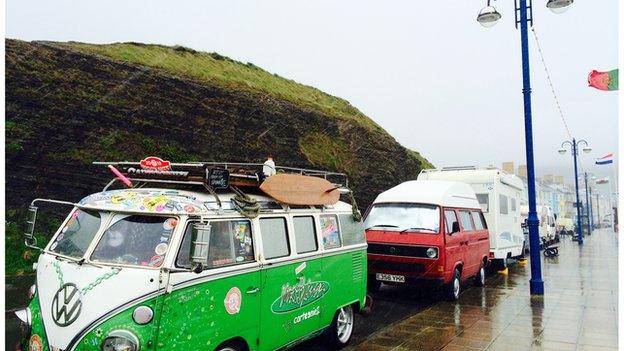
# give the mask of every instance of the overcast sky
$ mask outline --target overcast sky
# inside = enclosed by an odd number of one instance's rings
[[[404,146],[417,150],[437,166],[476,165],[500,165],[504,160],[525,164],[524,125],[521,88],[520,32],[514,28],[513,0],[492,1],[504,18],[495,27],[487,29],[480,26],[474,19],[486,0],[414,1],[316,0],[312,1],[274,0],[252,1],[163,1],[159,0],[55,1],[7,0],[7,37],[28,40],[78,41],[100,43],[132,41],[186,46],[197,50],[217,52],[244,62],[251,62],[269,71],[346,99],[383,127]],[[582,166],[600,176],[610,175],[611,166],[593,166],[593,159],[617,150],[617,93],[600,91],[587,87],[587,75],[592,69],[609,70],[617,67],[617,0],[576,1],[568,12],[556,16],[545,7],[546,0],[534,0],[535,25],[555,87],[572,134],[590,142],[594,152],[581,156]],[[535,160],[538,175],[557,172],[573,182],[571,154],[561,156],[556,152],[567,136],[554,102],[533,36],[530,32]]]

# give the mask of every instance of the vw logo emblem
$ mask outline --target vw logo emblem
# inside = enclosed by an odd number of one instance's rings
[[[81,293],[77,286],[71,283],[67,283],[60,287],[53,299],[51,309],[53,321],[59,326],[64,327],[69,325],[75,321],[80,314],[82,306]]]
[[[393,254],[396,252],[396,248],[394,247],[390,247],[389,250],[390,253]]]

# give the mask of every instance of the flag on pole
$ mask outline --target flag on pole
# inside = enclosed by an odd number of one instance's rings
[[[591,71],[588,77],[589,86],[593,87],[600,90],[607,91],[618,90],[618,69],[616,69],[606,72],[601,72],[594,70]]]
[[[600,165],[604,165],[613,163],[613,153],[611,153],[599,158],[597,158],[595,164]]]

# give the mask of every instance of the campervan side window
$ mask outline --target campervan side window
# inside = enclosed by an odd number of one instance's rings
[[[452,226],[454,222],[457,222],[457,217],[454,210],[445,210],[444,213],[445,219],[446,233],[449,234],[452,232]]]
[[[501,194],[500,196],[499,194],[499,198],[500,206],[499,204],[500,210],[500,214],[508,214],[509,212],[509,208],[508,200],[507,196]]]
[[[296,216],[298,217],[293,217],[293,221],[295,238],[296,247],[299,254],[311,252],[317,251],[318,247],[316,239],[316,232],[314,222],[314,217],[310,216]]]
[[[476,194],[477,198],[478,201],[481,206],[481,208],[484,213],[488,213],[489,211],[489,194]]]
[[[484,224],[482,221],[481,213],[474,211],[472,213],[471,211],[472,218],[475,225],[475,229],[477,230],[481,230],[485,229]]]
[[[342,230],[343,243],[345,246],[350,245],[362,244],[366,242],[363,226],[362,222],[358,222],[354,220],[352,214],[340,214],[339,217],[340,226]]]
[[[471,218],[470,212],[466,211],[459,211],[459,213],[462,229],[465,231],[473,231],[474,227]]]
[[[340,231],[338,223],[337,215],[320,215],[320,228],[322,236],[323,244],[325,249],[329,249],[341,247],[341,242]]]
[[[262,239],[263,250],[265,259],[270,259],[288,256],[290,252],[286,222],[286,219],[282,217],[278,217],[274,218],[262,218],[259,220]]]
[[[210,236],[208,264],[206,268],[215,268],[251,262],[255,260],[253,246],[251,231],[251,221],[244,219],[239,220],[219,221],[210,221],[211,232]],[[195,222],[188,222],[176,262],[177,267],[191,268],[189,255],[192,237],[192,227]]]

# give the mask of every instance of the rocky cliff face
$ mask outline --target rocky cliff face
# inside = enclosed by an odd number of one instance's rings
[[[360,207],[366,207],[379,192],[408,179],[415,179],[426,161],[416,153],[401,146],[392,137],[363,115],[357,120],[332,116],[331,111],[318,109],[283,98],[278,95],[251,89],[235,89],[212,81],[176,74],[166,70],[76,49],[65,43],[29,42],[6,40],[6,210],[25,209],[33,197],[48,197],[76,201],[90,193],[98,191],[112,177],[107,169],[90,165],[94,161],[138,160],[148,155],[156,155],[175,162],[198,161],[261,162],[271,153],[278,164],[347,172]],[[183,55],[200,55],[186,51]]]

